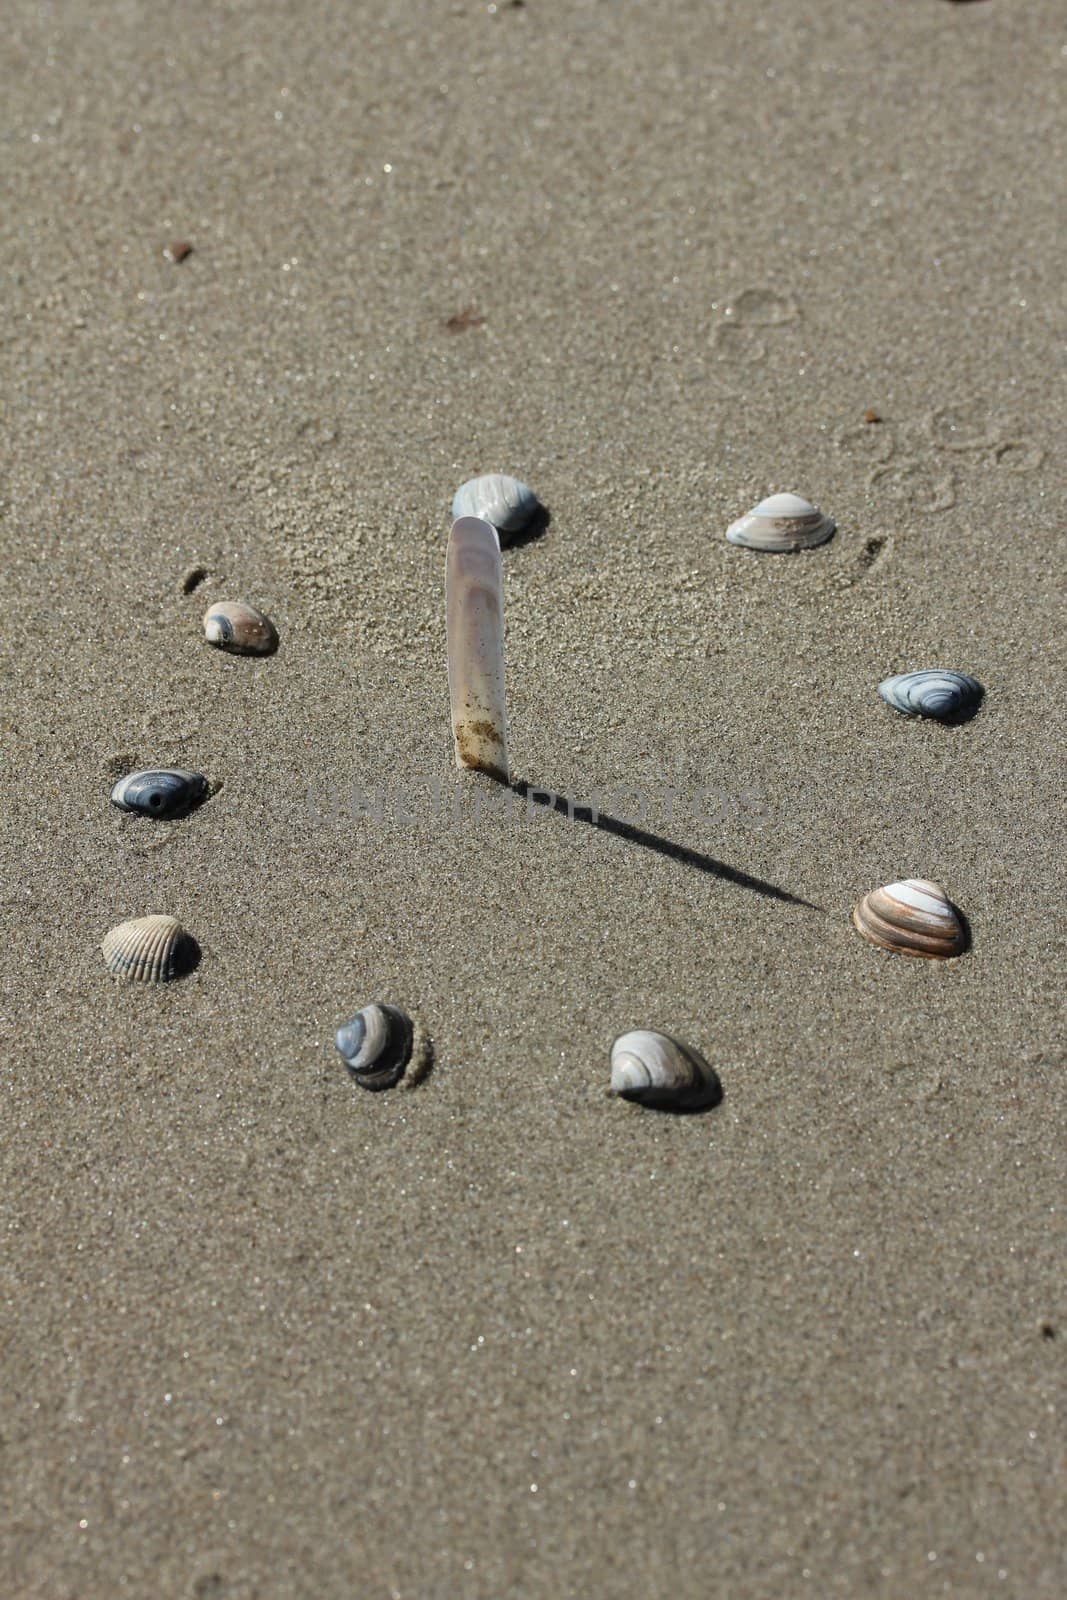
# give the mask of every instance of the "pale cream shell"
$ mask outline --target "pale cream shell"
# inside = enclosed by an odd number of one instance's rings
[[[166,915],[151,915],[122,922],[105,935],[101,947],[108,970],[115,977],[125,981],[164,983],[182,975],[192,964],[196,947],[177,919]]]

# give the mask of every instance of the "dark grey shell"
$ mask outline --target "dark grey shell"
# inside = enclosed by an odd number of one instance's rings
[[[184,816],[206,799],[210,791],[208,780],[200,773],[185,769],[149,769],[131,773],[118,780],[111,792],[111,802],[121,809],[160,819],[169,820]]]
[[[349,1023],[338,1029],[335,1036],[337,1048],[357,1082],[364,1088],[375,1091],[391,1088],[403,1077],[412,1055],[414,1036],[414,1026],[410,1018],[398,1008],[387,1004],[372,1003],[361,1010]]]
[[[981,683],[971,675],[948,669],[927,669],[893,676],[881,682],[878,691],[882,699],[894,709],[905,715],[933,718],[944,721],[962,720],[971,714],[981,702],[984,693]]]

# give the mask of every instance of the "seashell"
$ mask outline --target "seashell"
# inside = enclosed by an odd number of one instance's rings
[[[943,959],[959,955],[966,949],[967,938],[964,925],[939,884],[926,880],[904,880],[870,891],[853,910],[853,923],[862,936],[879,947],[901,954]]]
[[[118,780],[111,792],[111,803],[125,811],[135,811],[147,816],[168,820],[184,816],[207,798],[210,786],[202,774],[187,769],[159,769],[133,772]]]
[[[721,1087],[717,1074],[697,1052],[668,1035],[648,1030],[634,1030],[617,1038],[611,1048],[611,1092],[649,1107],[668,1109],[689,1110],[717,1103],[721,1096]]]
[[[199,954],[197,944],[174,917],[163,915],[150,915],[123,922],[105,935],[101,947],[109,972],[122,980],[164,983],[181,976],[195,967]]]
[[[726,533],[727,540],[736,545],[764,551],[781,552],[813,547],[828,541],[836,530],[836,524],[808,501],[792,493],[774,494],[761,502],[745,516],[732,523]]]
[[[526,526],[539,509],[539,502],[533,490],[523,481],[505,474],[489,474],[474,478],[464,483],[455,494],[452,505],[452,515],[454,520],[466,517],[474,517],[490,522],[500,533],[514,533]]]
[[[403,1077],[412,1055],[414,1040],[414,1024],[405,1013],[392,1005],[373,1003],[363,1008],[350,1022],[337,1030],[335,1037],[337,1048],[358,1083],[366,1089],[376,1091],[393,1087]]]
[[[479,518],[462,517],[453,524],[446,554],[446,616],[448,674],[456,765],[484,771],[503,782],[509,782],[505,701],[503,592],[499,538],[493,525]]]
[[[231,653],[242,654],[269,655],[277,649],[279,641],[277,631],[269,618],[257,609],[243,602],[230,602],[222,601],[212,605],[204,616],[204,632],[208,641],[219,648]]]
[[[885,702],[897,711],[905,715],[934,718],[944,721],[958,720],[971,714],[981,701],[984,691],[979,681],[970,675],[947,669],[927,669],[892,676],[879,683],[878,693]]]

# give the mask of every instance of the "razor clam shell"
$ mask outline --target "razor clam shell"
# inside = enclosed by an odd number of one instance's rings
[[[336,1031],[335,1040],[337,1048],[355,1079],[362,1087],[377,1092],[395,1086],[404,1075],[412,1056],[415,1030],[411,1019],[400,1009],[389,1004],[372,1003],[363,1008],[350,1022]]]
[[[108,932],[102,941],[101,948],[109,972],[117,978],[127,981],[165,983],[183,975],[195,966],[198,953],[197,945],[175,918],[165,915],[151,915],[125,921]]]
[[[878,693],[887,704],[904,715],[950,720],[965,715],[977,707],[984,693],[981,683],[970,675],[947,669],[927,669],[892,676],[879,683]]]
[[[689,1110],[714,1103],[722,1094],[717,1075],[700,1054],[671,1036],[649,1030],[633,1030],[616,1038],[611,1050],[611,1092],[649,1107],[664,1109]]]
[[[871,943],[896,953],[933,959],[947,959],[961,954],[966,946],[966,933],[960,918],[939,884],[928,880],[902,880],[871,891],[853,909],[853,922],[858,932]]]
[[[836,523],[803,497],[791,493],[775,494],[762,501],[747,514],[730,525],[726,534],[727,540],[735,545],[768,552],[785,552],[817,546],[829,540],[836,530]]]
[[[278,647],[279,640],[276,628],[270,619],[255,607],[241,601],[219,601],[210,607],[204,617],[204,630],[206,639],[218,648],[234,654],[265,655],[272,654]]]
[[[509,781],[505,696],[503,588],[499,538],[493,525],[482,519],[464,516],[453,524],[446,554],[446,613],[448,675],[456,765],[487,772],[504,783]]]
[[[117,781],[111,792],[111,802],[120,809],[164,820],[171,820],[185,816],[208,797],[210,786],[202,774],[186,769],[148,769],[131,773]]]
[[[477,477],[464,483],[455,494],[452,505],[452,515],[454,520],[466,517],[474,517],[489,522],[501,533],[512,533],[521,531],[540,508],[536,493],[525,482],[509,475],[493,473]]]

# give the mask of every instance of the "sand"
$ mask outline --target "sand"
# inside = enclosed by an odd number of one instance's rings
[[[1065,1137],[1057,1015],[1064,953],[1056,645],[1063,481],[1062,30],[1057,3],[821,0],[343,4],[321,0],[11,3],[5,9],[2,383],[3,926],[2,1591],[13,1600],[339,1600],[1023,1596],[1063,1594]],[[481,470],[518,471],[550,508],[545,534],[505,552],[513,772],[640,824],[645,839],[535,807],[500,816],[482,779],[454,785],[444,667],[443,552],[455,485]],[[722,1076],[724,1102],[703,1117],[659,1116],[606,1095],[610,1040],[631,1025],[667,1027],[703,1050]],[[849,908],[871,886],[912,874],[938,879],[970,919],[972,951],[945,965],[884,956],[855,936]],[[371,995],[405,1004],[435,1040],[435,1069],[419,1088],[371,1096],[348,1080],[331,1035]],[[150,911],[178,914],[203,947],[196,973],[155,993],[111,982],[98,943],[113,922]],[[728,547],[726,523],[777,489],[806,492],[839,521],[832,544],[793,558]],[[956,729],[895,718],[874,693],[883,675],[928,664],[975,672],[988,690],[979,716]],[[108,806],[115,773],[166,762],[198,767],[223,787],[197,815],[158,827]],[[200,615],[224,597],[262,605],[283,638],[269,661],[234,660],[204,644]]]

